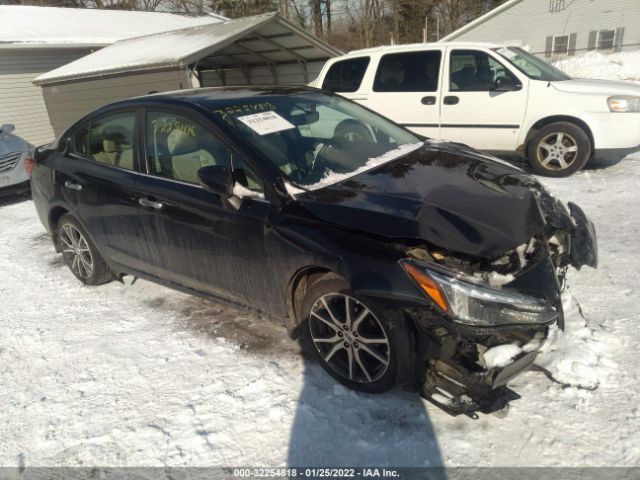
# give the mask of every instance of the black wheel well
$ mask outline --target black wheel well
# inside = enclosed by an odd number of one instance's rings
[[[558,122],[564,122],[571,123],[582,129],[586,134],[588,136],[591,148],[591,155],[593,155],[594,149],[594,137],[587,123],[577,117],[557,115],[555,116],[546,117],[539,120],[530,128],[525,141],[525,152],[528,152],[529,144],[537,132],[540,129],[550,124]]]
[[[49,225],[51,229],[52,234],[55,235],[59,219],[65,214],[70,212],[63,207],[58,206],[53,208],[49,214]]]
[[[291,337],[295,338],[299,336],[298,328],[300,321],[299,317],[303,299],[308,288],[319,280],[329,275],[338,275],[327,267],[313,266],[307,266],[297,271],[290,281],[288,290],[287,301],[287,308],[288,312],[287,319],[287,329]]]

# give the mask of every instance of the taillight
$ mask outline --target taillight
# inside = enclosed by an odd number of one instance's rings
[[[31,176],[32,173],[35,167],[36,162],[35,162],[34,158],[30,155],[25,158],[23,162],[24,168],[28,175]]]

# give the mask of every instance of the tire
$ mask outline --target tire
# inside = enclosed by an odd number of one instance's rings
[[[65,214],[59,219],[57,227],[57,241],[65,263],[76,277],[86,285],[99,285],[107,283],[114,278],[108,266],[85,230],[71,214]]]
[[[397,360],[396,356],[399,349],[395,347],[394,337],[388,326],[368,307],[354,293],[343,279],[333,274],[328,274],[309,287],[302,301],[301,315],[303,341],[306,348],[319,362],[326,371],[339,382],[349,388],[370,393],[379,393],[389,390],[395,385]],[[347,323],[346,308],[347,301],[351,315],[351,321]],[[352,368],[349,372],[349,362]]]
[[[591,143],[585,131],[576,125],[568,122],[557,122],[545,126],[536,133],[529,143],[527,151],[527,157],[533,172],[541,176],[556,177],[567,177],[583,168],[591,156]]]

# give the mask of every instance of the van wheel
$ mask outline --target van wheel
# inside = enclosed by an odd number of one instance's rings
[[[71,214],[65,214],[60,218],[57,228],[57,238],[59,247],[65,263],[76,277],[86,285],[100,285],[108,282],[114,278],[111,271],[84,229]]]
[[[397,349],[394,345],[394,337],[385,322],[354,293],[342,278],[330,274],[314,283],[308,290],[303,300],[301,309],[303,338],[306,348],[315,356],[326,371],[342,384],[350,388],[371,393],[379,393],[390,389],[395,385]]]
[[[533,172],[539,175],[551,177],[567,177],[580,170],[587,162],[591,155],[591,145],[587,134],[580,128],[574,124],[566,122],[556,122],[543,127],[535,135],[529,143],[527,154]]]

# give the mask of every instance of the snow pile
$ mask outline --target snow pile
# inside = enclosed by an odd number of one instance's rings
[[[486,368],[490,369],[496,367],[503,367],[509,364],[517,356],[522,352],[522,349],[518,346],[514,344],[507,344],[494,347],[486,351],[483,356],[486,364]]]
[[[354,171],[346,173],[338,173],[330,172],[326,175],[318,182],[306,187],[309,190],[313,190],[335,184],[354,176],[379,166],[408,154],[416,150],[424,145],[424,142],[416,142],[418,143],[404,144],[377,157],[371,158],[363,165]]]
[[[554,326],[550,332],[549,337],[542,348],[535,364],[547,371],[554,380],[564,385],[589,389],[594,389],[603,384],[616,373],[617,365],[611,358],[613,354],[612,349],[619,345],[620,341],[600,326],[591,327],[585,318],[578,302],[568,291],[563,296],[563,306],[565,317],[565,332]]]
[[[640,51],[624,52],[615,53],[606,55],[595,51],[590,52],[564,60],[555,63],[555,66],[569,75],[576,78],[586,78],[640,82]]]

